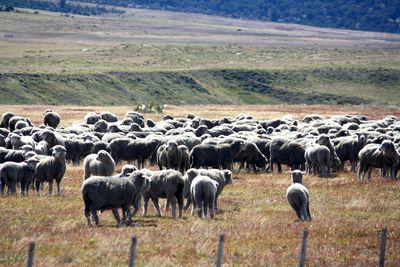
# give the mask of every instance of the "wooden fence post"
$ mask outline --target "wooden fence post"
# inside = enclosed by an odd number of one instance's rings
[[[223,266],[222,265],[222,261],[224,241],[224,234],[220,234],[219,241],[218,250],[216,266],[219,267]]]
[[[300,260],[299,267],[303,267],[305,266],[306,252],[307,242],[308,232],[307,228],[304,228],[303,233],[302,239],[301,248]]]
[[[129,261],[129,265],[127,266],[131,267],[134,267],[135,265],[135,258],[137,242],[137,237],[135,236],[133,236],[131,240],[130,253]]]
[[[32,241],[29,243],[28,256],[27,263],[27,267],[32,267],[33,265],[34,257],[35,243],[36,242]]]
[[[382,229],[380,237],[380,252],[379,263],[379,267],[384,267],[385,261],[386,244],[387,234],[387,228],[385,225]]]

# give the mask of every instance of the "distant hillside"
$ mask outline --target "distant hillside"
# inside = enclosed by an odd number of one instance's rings
[[[268,21],[295,23],[323,27],[328,27],[383,32],[400,33],[400,0],[333,0],[329,1],[323,0],[254,0],[250,1],[234,0],[158,0],[151,1],[147,0],[78,0],[83,2],[97,3],[128,7],[139,7],[166,10],[203,13],[205,14],[226,16],[236,18],[254,19]]]

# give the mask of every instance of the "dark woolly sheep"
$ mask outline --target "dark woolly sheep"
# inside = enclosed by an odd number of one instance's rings
[[[15,114],[11,112],[6,112],[2,114],[0,125],[1,128],[7,128],[8,130],[9,126],[9,121],[14,115],[15,117]]]
[[[35,143],[32,137],[28,136],[21,136],[17,134],[13,133],[11,133],[9,137],[13,149],[17,150],[21,148],[21,147],[25,145],[29,145],[33,148],[35,148]]]
[[[244,146],[244,142],[240,140],[236,140],[229,144],[221,144],[217,145],[205,144],[201,144],[194,147],[190,153],[191,168],[210,167],[218,169],[219,168],[227,169],[232,170],[232,165],[236,154],[243,150]]]
[[[18,121],[23,121],[27,122],[29,126],[33,126],[31,121],[29,119],[19,116],[14,116],[10,118],[8,122],[9,126],[10,133],[11,132],[12,132],[16,129],[15,127]]]
[[[331,173],[331,154],[329,148],[325,146],[321,145],[315,145],[307,148],[305,152],[305,156],[307,167],[307,173],[311,173],[312,170],[314,176],[318,173],[319,176],[324,177],[329,177]]]
[[[138,170],[137,167],[131,164],[125,164],[122,168],[120,173],[116,175],[112,176],[115,177],[121,178],[124,177],[128,177],[132,172],[133,174],[133,172]]]
[[[190,156],[189,149],[184,145],[177,146],[181,152],[181,162],[180,167],[179,169],[181,173],[185,173],[189,168],[190,166]]]
[[[92,153],[93,149],[93,143],[90,141],[85,141],[78,139],[67,139],[65,140],[66,156],[66,160],[72,161],[73,165],[78,165],[80,164],[80,160],[86,156]]]
[[[131,138],[126,138],[122,137],[120,138],[116,138],[114,139],[109,143],[107,151],[110,151],[110,153],[112,156],[116,164],[117,162],[117,164],[122,160],[126,160],[126,151],[125,151],[128,145],[132,140]]]
[[[50,151],[49,148],[50,150],[48,143],[45,141],[40,141],[40,142],[36,144],[34,151],[39,155],[49,155]]]
[[[391,141],[386,140],[379,144],[370,144],[361,149],[358,156],[360,160],[359,164],[359,168],[358,177],[360,181],[363,181],[366,172],[368,172],[368,179],[371,180],[371,173],[373,168],[379,168],[384,171],[389,170],[389,174],[388,177],[392,179],[396,179],[396,167],[399,163],[400,156],[396,149],[394,145]]]
[[[188,209],[191,203],[190,186],[194,178],[200,175],[209,177],[210,178],[218,183],[217,188],[217,193],[215,199],[215,209],[218,209],[217,201],[219,196],[222,192],[225,186],[233,183],[232,172],[228,170],[208,169],[210,170],[204,169],[196,169],[192,168],[187,171],[183,178],[185,183],[184,190],[184,196],[187,201],[184,208],[186,210]]]
[[[7,161],[16,162],[22,162],[26,159],[25,154],[29,151],[27,150],[16,150],[10,149],[0,148],[0,163],[9,162]]]
[[[151,185],[150,189],[143,194],[144,202],[144,216],[146,216],[148,211],[148,201],[151,199],[157,211],[158,216],[161,216],[161,211],[159,205],[159,198],[166,198],[167,202],[166,207],[168,208],[171,203],[172,207],[172,217],[175,218],[176,216],[176,204],[178,204],[179,218],[182,218],[183,202],[183,195],[184,181],[180,172],[174,170],[170,170],[152,171],[147,170],[145,174],[150,175]]]
[[[6,147],[6,136],[5,136],[1,134],[0,135],[0,147]]]
[[[55,129],[57,128],[60,122],[60,116],[59,114],[55,112],[50,109],[49,109],[45,111],[43,115],[43,119],[44,125],[49,126]]]
[[[28,123],[25,121],[18,121],[15,125],[15,129],[18,130],[19,130],[30,127]]]
[[[43,185],[44,181],[49,183],[49,194],[52,195],[52,190],[54,179],[57,184],[57,194],[59,195],[61,194],[61,190],[60,186],[61,182],[66,170],[66,150],[63,146],[57,145],[51,148],[52,156],[42,157],[37,165],[37,168],[35,176],[35,184],[37,193],[39,194],[39,190]]]
[[[345,137],[342,139],[340,141],[335,147],[336,152],[341,162],[341,170],[345,169],[344,168],[344,165],[346,161],[350,161],[351,165],[351,171],[354,172],[356,171],[356,167],[358,159],[358,155],[360,151],[366,144],[368,135],[365,133],[357,133],[356,136]]]
[[[107,149],[108,143],[102,141],[98,141],[93,144],[93,153],[96,154],[101,150],[104,150],[108,152]]]
[[[41,138],[48,143],[49,148],[51,148],[57,145],[65,146],[65,141],[61,134],[58,133],[53,131],[48,130],[44,130],[40,135]]]
[[[210,178],[206,176],[198,176],[193,179],[190,189],[192,202],[193,202],[192,211],[192,215],[194,215],[195,210],[200,218],[207,217],[209,210],[210,218],[213,219],[215,215],[215,202],[217,190],[218,183]]]
[[[114,114],[110,112],[102,112],[98,115],[100,115],[101,119],[107,122],[117,122],[118,120],[117,116]]]
[[[291,172],[291,174],[293,183],[287,189],[286,195],[290,205],[296,213],[298,220],[303,221],[308,221],[312,220],[311,214],[309,209],[310,199],[309,193],[306,187],[302,183],[302,177],[303,173],[299,170],[295,170]]]
[[[96,132],[102,133],[106,133],[108,128],[108,124],[105,120],[101,119],[99,120],[94,124],[93,129]]]
[[[90,112],[85,115],[84,120],[86,124],[94,124],[102,118],[94,112]]]
[[[168,141],[166,145],[160,146],[157,151],[157,163],[161,171],[163,166],[169,169],[179,170],[181,166],[182,155],[182,151],[179,148],[177,142],[173,141]]]
[[[20,163],[11,162],[7,162],[1,165],[0,170],[0,192],[3,196],[5,186],[7,186],[11,194],[16,194],[16,187],[17,183],[20,183],[21,189],[21,195],[26,195],[28,192],[30,183],[31,183],[33,176],[36,171],[36,166],[39,161],[35,158],[30,158],[25,161]]]
[[[286,139],[281,138],[271,139],[270,148],[270,168],[273,173],[274,164],[277,164],[279,174],[282,170],[281,164],[285,164],[289,166],[292,170],[297,169],[305,170],[305,160],[304,156],[305,150],[299,143]]]
[[[144,117],[141,113],[135,112],[127,112],[125,116],[125,118],[129,118],[132,119],[133,122],[138,124],[139,125],[141,126],[139,127],[144,127]]]
[[[149,119],[147,119],[146,122],[147,127],[151,128],[156,126],[156,124],[153,120]]]
[[[96,154],[91,154],[87,156],[86,157],[84,161],[84,178],[85,180],[91,176],[111,176],[115,169],[115,163],[113,159],[110,154],[106,151],[105,150],[101,150]]]
[[[261,152],[255,144],[251,142],[245,141],[244,144],[245,146],[243,150],[236,154],[234,161],[240,163],[239,171],[243,168],[246,163],[248,170],[252,167],[254,172],[255,172],[259,169],[261,170],[265,170],[267,165],[268,160],[267,159]]]
[[[149,190],[151,183],[150,179],[142,172],[138,171],[134,171],[129,177],[118,178],[113,177],[94,176],[84,181],[81,190],[84,203],[84,214],[87,220],[88,226],[92,225],[92,219],[97,226],[99,223],[99,218],[96,211],[102,211],[112,209],[114,217],[118,225],[130,225],[132,221],[132,217],[135,216],[140,207],[140,202],[143,192]],[[118,208],[122,208],[122,222],[118,213]],[[134,208],[133,213],[130,208],[132,205]]]

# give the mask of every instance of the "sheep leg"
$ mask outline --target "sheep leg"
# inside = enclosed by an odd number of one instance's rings
[[[90,210],[90,209],[89,205],[85,203],[84,212],[84,214],[87,220],[88,226],[91,226]]]
[[[191,215],[193,216],[195,212],[196,208],[197,210],[196,206],[196,202],[193,196],[191,196],[191,200],[193,204],[192,206]]]
[[[282,167],[280,163],[278,162],[277,161],[278,173],[282,173]]]
[[[97,209],[93,207],[90,209],[90,211],[91,215],[95,222],[95,225],[98,226],[99,224],[99,218],[97,213]]]
[[[209,205],[208,209],[209,207],[210,217],[212,219],[214,219],[215,213],[216,211],[214,202],[215,204],[216,202],[215,200],[212,196],[209,201]]]
[[[35,183],[37,194],[38,196],[39,194],[40,186],[41,182],[38,180],[36,180]]]
[[[49,195],[52,195],[53,183],[53,182],[52,178],[49,182]]]
[[[183,209],[186,211],[189,207],[192,202],[191,198],[189,197],[188,197],[185,205]]]
[[[61,187],[60,189],[61,180],[57,180],[56,182],[57,186],[57,195],[60,196],[61,194]]]
[[[117,226],[118,226],[122,223],[121,222],[119,214],[118,209],[112,209],[112,212],[114,217],[117,222]]]
[[[368,170],[368,180],[370,181],[371,180],[372,168],[373,167],[369,167]]]
[[[311,212],[310,214],[309,202],[307,202],[307,204],[306,209],[309,220],[311,221],[312,219]]]
[[[177,202],[178,206],[179,218],[182,218],[183,214],[183,196],[177,196]]]
[[[176,218],[176,206],[177,202],[175,196],[171,195],[173,196],[170,196],[166,199],[169,199],[166,201],[169,201],[171,203],[172,207],[172,218]]]
[[[159,199],[154,197],[151,197],[151,199],[155,208],[157,212],[157,216],[159,217],[163,216],[162,215],[159,204]]]
[[[143,212],[143,216],[147,216],[148,208],[148,202],[150,198],[150,195],[147,194],[143,196],[144,201],[144,205],[143,207],[144,211]]]

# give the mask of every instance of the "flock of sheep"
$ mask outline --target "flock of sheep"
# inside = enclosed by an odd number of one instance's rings
[[[0,190],[3,195],[6,188],[12,194],[20,187],[22,196],[26,194],[31,186],[39,194],[46,182],[51,195],[54,180],[57,185],[57,193],[61,194],[61,182],[66,170],[67,162],[77,165],[84,159],[84,181],[81,189],[85,208],[84,213],[89,225],[99,223],[98,211],[111,210],[118,224],[130,224],[133,216],[137,213],[143,200],[144,215],[146,215],[149,199],[153,202],[157,215],[161,216],[159,198],[166,198],[165,210],[171,209],[172,216],[179,216],[192,205],[192,214],[197,213],[199,217],[214,217],[218,206],[218,198],[225,186],[232,183],[232,169],[239,164],[238,171],[273,172],[275,167],[282,173],[282,164],[291,167],[292,184],[287,190],[287,199],[300,220],[311,220],[308,189],[302,185],[303,174],[307,173],[324,177],[332,177],[332,172],[343,172],[346,162],[350,162],[351,171],[355,172],[358,164],[358,179],[362,182],[367,172],[370,180],[372,168],[378,168],[383,178],[396,179],[400,164],[400,123],[396,117],[390,116],[376,121],[360,115],[344,115],[325,118],[319,115],[307,115],[301,121],[288,116],[271,120],[257,120],[250,115],[209,119],[190,114],[177,118],[167,115],[160,121],[146,120],[139,112],[127,112],[122,121],[109,112],[87,114],[83,122],[67,128],[59,127],[60,116],[51,110],[46,110],[43,116],[43,125],[35,127],[29,119],[10,112],[3,113],[0,124]],[[127,161],[120,174],[114,174],[116,164]],[[158,165],[158,172],[144,167]],[[122,208],[122,220],[118,210]]]

